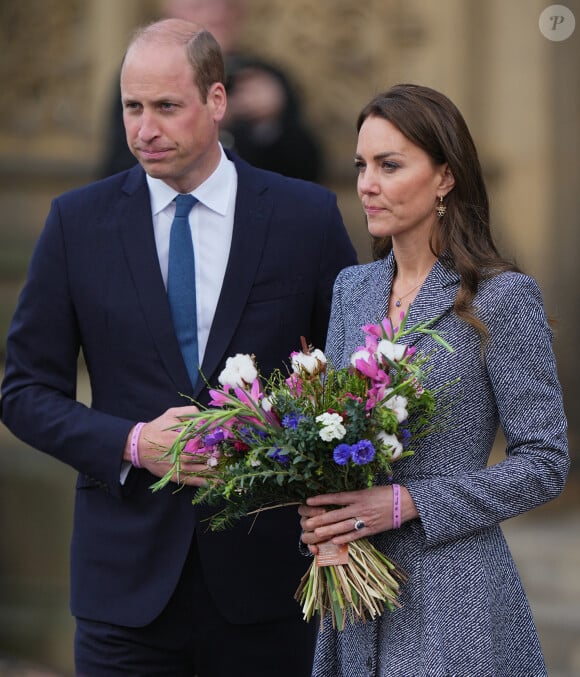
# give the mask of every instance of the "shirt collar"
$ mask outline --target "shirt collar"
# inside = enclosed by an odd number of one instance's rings
[[[236,171],[233,162],[229,160],[220,144],[221,155],[219,164],[212,174],[201,184],[191,192],[200,202],[210,209],[223,216],[227,213],[228,202],[232,186],[236,179]],[[153,216],[159,214],[172,202],[178,193],[161,179],[153,178],[147,174],[146,178],[149,189]]]

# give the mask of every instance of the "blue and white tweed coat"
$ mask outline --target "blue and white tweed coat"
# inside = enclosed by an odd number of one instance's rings
[[[499,525],[501,521],[520,514],[558,496],[564,486],[569,464],[565,417],[551,341],[538,284],[528,276],[506,272],[481,283],[474,303],[491,336],[483,360],[479,334],[452,312],[452,305],[459,287],[459,276],[437,261],[412,305],[407,326],[440,315],[436,327],[456,350],[452,355],[439,347],[431,362],[428,387],[434,388],[460,376],[461,382],[453,387],[453,416],[440,431],[414,444],[415,455],[394,464],[394,479],[409,489],[421,517],[374,538],[376,543],[410,575],[401,595],[402,608],[371,622],[348,625],[341,634],[333,631],[329,620],[319,638],[313,677],[540,677],[547,674],[532,615],[519,577]],[[343,270],[336,281],[326,355],[337,366],[345,366],[353,349],[365,342],[360,326],[385,317],[394,269],[393,253],[384,260]],[[506,438],[506,458],[492,467],[486,467],[499,424]],[[426,353],[437,347],[429,337],[411,335],[405,342]]]

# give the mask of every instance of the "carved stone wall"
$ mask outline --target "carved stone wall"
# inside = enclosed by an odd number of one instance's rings
[[[81,130],[86,112],[82,109],[89,98],[93,74],[91,70],[90,55],[86,50],[89,27],[87,23],[86,4],[81,0],[29,0],[23,3],[16,0],[5,0],[0,5],[0,33],[2,44],[2,58],[0,62],[0,75],[3,85],[0,91],[0,127],[4,137],[25,138],[41,134],[56,135]]]

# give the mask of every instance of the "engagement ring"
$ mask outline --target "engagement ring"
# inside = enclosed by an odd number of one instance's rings
[[[354,529],[358,531],[359,530],[361,530],[365,528],[365,522],[357,518],[355,518],[354,523]]]

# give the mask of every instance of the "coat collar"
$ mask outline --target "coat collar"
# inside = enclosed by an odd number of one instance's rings
[[[441,259],[437,259],[410,307],[409,314],[407,320],[407,326],[412,326],[420,322],[441,317],[451,311],[456,297],[460,282],[460,278],[457,272],[444,264]],[[372,302],[374,308],[380,308],[381,316],[377,321],[381,320],[386,314],[396,263],[392,250],[380,266],[378,283],[375,288],[375,298]],[[421,338],[422,334],[412,334],[403,338],[402,342],[410,345],[414,344]],[[437,327],[437,322],[432,326]]]

